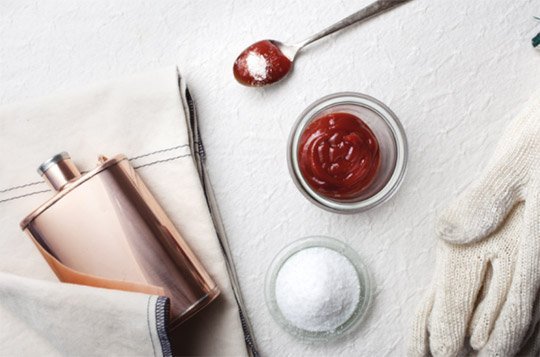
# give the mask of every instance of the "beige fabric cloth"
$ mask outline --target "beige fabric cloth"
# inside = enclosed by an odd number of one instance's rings
[[[221,297],[173,334],[173,344],[178,354],[231,355],[244,355],[246,350],[237,306],[227,271],[226,263],[209,212],[193,152],[189,144],[194,144],[188,129],[189,111],[181,95],[185,93],[184,83],[178,78],[177,69],[173,67],[146,74],[92,86],[84,90],[45,98],[32,102],[5,106],[0,108],[0,204],[0,271],[34,279],[56,281],[55,277],[36,249],[20,230],[18,224],[22,218],[52,195],[35,170],[40,163],[58,152],[68,151],[82,171],[95,167],[99,153],[110,156],[120,153],[126,154],[186,240],[203,263],[222,291]],[[51,315],[44,311],[33,315],[34,319],[18,331],[30,337],[25,343],[36,352],[44,351],[43,341],[33,337],[38,334],[36,326],[47,321],[53,326],[62,323],[67,333],[56,335],[50,345],[63,346],[59,340],[79,338],[79,330],[68,328],[72,325],[70,309],[57,308]],[[133,331],[148,323],[132,312],[140,307],[126,303],[130,300],[142,299],[139,294],[123,293],[114,297],[115,303],[109,306],[95,305],[96,310],[123,317],[133,315]],[[9,314],[3,299],[0,303],[0,323],[3,341],[11,341],[11,325],[19,323],[17,314]],[[55,283],[56,293],[46,295],[61,304],[66,293],[73,300],[79,300],[78,292],[65,284]],[[88,326],[84,332],[87,339],[109,338],[94,326]],[[149,339],[137,338],[134,331],[132,344],[141,345],[140,354],[147,355]],[[0,344],[0,354],[19,353],[18,343]],[[28,303],[17,306],[23,314],[32,309],[33,299],[28,299]],[[84,300],[82,290],[80,299],[91,309],[93,300]],[[79,351],[79,355],[96,353],[92,349]],[[28,294],[37,296],[40,286],[35,280],[36,291]],[[27,280],[27,290],[32,291],[33,281]],[[108,292],[98,290],[91,293],[99,296]],[[57,347],[56,352],[70,353]]]
[[[159,308],[158,297],[154,296],[68,284],[62,284],[20,277],[12,274],[0,273],[0,356],[53,356],[57,355],[80,356],[94,355],[149,356],[170,356],[170,345],[166,339],[165,326],[165,310]]]

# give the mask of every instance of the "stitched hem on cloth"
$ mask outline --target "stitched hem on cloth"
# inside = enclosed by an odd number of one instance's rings
[[[129,160],[135,169],[138,169],[162,163],[192,156],[189,151],[190,149],[189,144],[182,144],[176,146],[154,151],[129,158]],[[45,181],[37,181],[6,188],[0,190],[0,204],[6,202],[17,200],[33,195],[51,192],[51,189],[39,189],[46,187]],[[42,186],[35,187],[33,187],[41,184]],[[197,145],[200,143],[196,142],[194,143]],[[82,175],[87,171],[83,171]]]
[[[172,357],[172,351],[170,341],[167,332],[167,326],[169,322],[170,301],[169,298],[162,296],[158,296],[156,303],[156,327],[163,354],[164,357]]]

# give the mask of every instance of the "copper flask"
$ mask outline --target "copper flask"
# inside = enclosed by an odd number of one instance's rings
[[[124,155],[119,155],[110,159],[99,157],[99,166],[82,175],[66,153],[61,153],[42,164],[38,170],[48,184],[56,191],[55,195],[25,218],[20,225],[33,241],[60,280],[65,282],[166,296],[170,298],[170,327],[174,328],[207,305],[219,295],[218,288]]]

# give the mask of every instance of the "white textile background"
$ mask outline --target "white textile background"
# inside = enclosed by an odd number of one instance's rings
[[[434,260],[433,215],[475,177],[490,155],[500,131],[540,83],[540,52],[532,49],[529,39],[540,31],[540,25],[531,16],[540,14],[540,6],[532,0],[455,0],[415,0],[389,13],[309,47],[298,59],[294,73],[286,82],[263,90],[240,87],[232,77],[232,64],[239,51],[258,39],[270,38],[296,42],[367,4],[370,0],[180,1],[4,1],[0,1],[0,105],[116,77],[177,63],[196,100],[210,172],[230,240],[246,302],[260,348],[265,355],[402,355],[411,316],[431,276]],[[363,214],[344,216],[325,212],[309,203],[297,190],[288,175],[285,157],[288,133],[298,114],[315,99],[337,91],[360,91],[382,100],[401,118],[410,142],[410,164],[406,180],[397,195],[383,206]],[[305,344],[295,340],[277,327],[264,304],[264,275],[273,256],[287,244],[300,237],[319,234],[328,235],[350,244],[370,267],[378,287],[372,315],[352,337],[329,344]],[[16,156],[17,148],[0,154]]]

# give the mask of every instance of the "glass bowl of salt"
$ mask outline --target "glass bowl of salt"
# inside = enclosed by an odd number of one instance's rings
[[[300,239],[285,247],[274,258],[266,275],[265,284],[266,303],[275,321],[289,333],[301,339],[327,341],[350,331],[364,319],[371,304],[373,286],[370,274],[356,252],[346,244],[333,238],[314,236]]]

